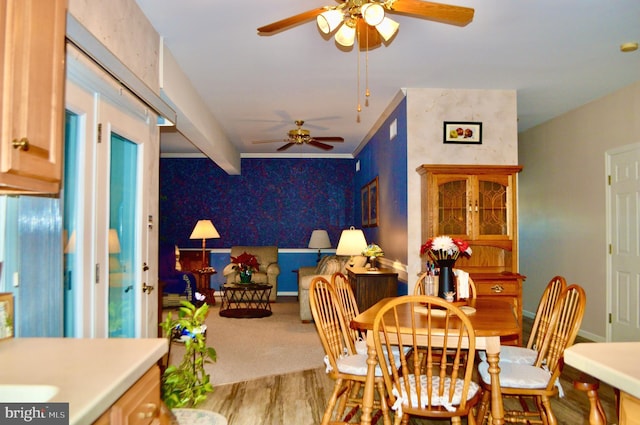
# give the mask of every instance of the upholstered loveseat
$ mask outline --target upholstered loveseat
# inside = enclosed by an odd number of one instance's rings
[[[280,268],[278,264],[278,246],[231,246],[230,257],[236,257],[245,252],[255,255],[260,266],[258,270],[252,274],[252,282],[257,283],[263,283],[272,285],[269,301],[275,302],[277,293],[277,280],[280,273]],[[240,281],[239,273],[234,268],[234,264],[230,263],[223,269],[223,274],[226,279],[226,283],[236,283]]]
[[[309,290],[312,280],[318,276],[323,277],[329,281],[334,273],[340,272],[346,275],[346,266],[348,265],[350,256],[343,256],[329,255],[321,258],[316,266],[299,267],[298,272],[298,291],[300,318],[302,322],[307,323],[312,322],[312,316],[309,301]],[[366,264],[367,258],[362,256],[356,256],[354,259],[354,265],[360,267]]]

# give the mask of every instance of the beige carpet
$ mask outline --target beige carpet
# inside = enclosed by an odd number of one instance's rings
[[[299,305],[294,296],[271,304],[273,313],[270,317],[254,319],[239,319],[219,317],[220,302],[211,307],[207,322],[207,342],[216,349],[218,361],[205,367],[210,374],[213,385],[229,384],[269,376],[317,368],[323,365],[324,352],[314,324],[310,323],[302,324],[299,317]],[[171,351],[172,363],[176,363],[176,356],[182,356],[183,350],[179,344],[174,344]]]

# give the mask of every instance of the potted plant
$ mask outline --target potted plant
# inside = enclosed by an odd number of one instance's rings
[[[168,408],[193,407],[205,400],[208,393],[213,392],[213,387],[209,375],[205,369],[205,364],[217,361],[215,348],[206,345],[206,327],[205,322],[208,312],[208,304],[203,302],[204,296],[196,292],[197,306],[188,301],[181,301],[181,306],[178,311],[178,317],[174,319],[173,312],[169,312],[161,326],[169,344],[168,361],[170,361],[171,347],[173,343],[184,343],[185,351],[180,362],[176,365],[168,364],[162,374],[162,398]]]
[[[231,257],[231,262],[234,264],[233,269],[239,273],[241,283],[250,283],[251,279],[252,273],[259,269],[259,264],[257,258],[252,254],[244,252],[242,254],[236,257]]]

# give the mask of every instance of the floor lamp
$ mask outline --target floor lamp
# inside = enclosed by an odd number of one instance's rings
[[[208,262],[205,262],[205,257],[206,239],[217,238],[221,238],[218,232],[210,220],[199,220],[195,226],[189,239],[202,239],[202,269],[208,265]]]

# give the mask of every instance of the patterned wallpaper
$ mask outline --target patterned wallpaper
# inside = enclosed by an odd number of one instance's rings
[[[342,230],[356,224],[354,220],[359,216],[354,213],[354,160],[346,159],[241,159],[242,175],[228,175],[209,159],[162,158],[160,164],[160,242],[173,242],[184,248],[201,248],[201,240],[188,240],[192,230],[198,219],[211,219],[222,238],[207,240],[207,248],[227,248],[234,245],[276,245],[280,248],[306,248],[312,230],[318,228],[327,229],[334,249]]]

